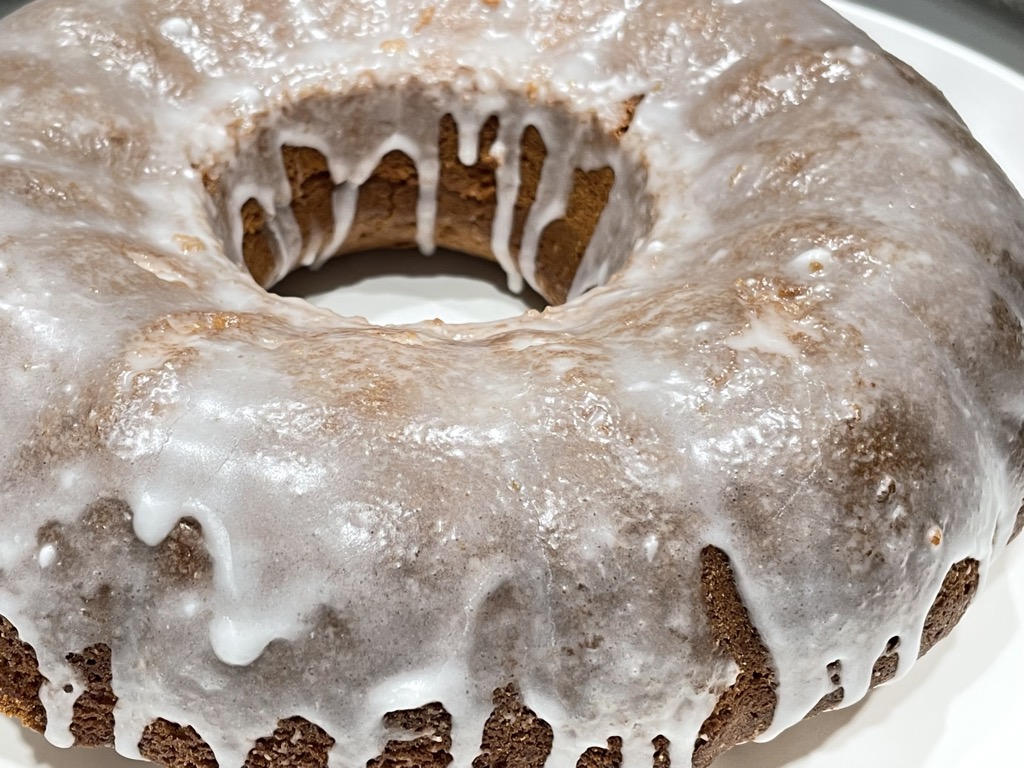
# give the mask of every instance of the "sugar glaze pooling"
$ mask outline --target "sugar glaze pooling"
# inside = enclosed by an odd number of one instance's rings
[[[839,659],[846,705],[867,692],[874,659],[899,636],[901,673],[915,657],[923,620],[950,565],[970,556],[986,567],[1010,537],[1023,489],[1019,469],[1022,205],[1000,172],[966,141],[948,108],[916,90],[870,42],[825,8],[809,2],[580,3],[435,3],[427,24],[418,3],[215,4],[200,18],[184,3],[42,3],[5,20],[0,33],[0,166],[3,176],[0,270],[3,508],[7,533],[0,542],[0,608],[38,653],[50,740],[65,745],[81,682],[64,655],[102,641],[112,648],[117,750],[134,757],[143,728],[157,716],[195,727],[225,766],[237,765],[281,717],[301,715],[336,737],[332,765],[362,764],[381,750],[383,713],[440,700],[453,716],[454,759],[465,766],[477,752],[493,689],[513,679],[556,735],[550,766],[572,765],[585,749],[621,735],[627,767],[649,764],[653,736],[667,735],[682,760],[737,667],[711,640],[699,594],[699,551],[709,544],[728,552],[752,620],[773,657],[780,699],[768,737],[793,724],[834,688],[826,668]],[[471,162],[483,122],[497,114],[504,151],[492,247],[513,283],[535,283],[534,245],[545,225],[562,214],[573,169],[614,165],[617,186],[566,305],[497,324],[382,328],[267,294],[240,267],[240,204],[253,196],[272,217],[280,273],[324,259],[344,237],[357,186],[391,148],[407,152],[419,169],[418,245],[431,250],[438,118],[450,112],[460,128],[460,159]],[[335,183],[335,230],[307,250],[297,237],[279,147],[309,145],[326,155]],[[518,260],[508,246],[519,134],[534,124],[552,151]],[[152,557],[183,517],[199,521],[212,573],[184,584],[156,583]],[[297,107],[370,85],[381,90],[362,144],[339,124],[289,122]],[[592,116],[611,132],[622,102],[645,95],[615,151],[598,151],[574,131]],[[134,535],[120,538],[107,516],[82,514],[104,498],[126,501]],[[230,202],[220,210],[202,188],[201,168],[224,161]],[[434,109],[399,119],[386,90],[423,93]],[[100,620],[107,609],[142,619],[113,636]],[[571,104],[580,121],[564,121],[550,104]],[[537,108],[522,110],[527,85]]]

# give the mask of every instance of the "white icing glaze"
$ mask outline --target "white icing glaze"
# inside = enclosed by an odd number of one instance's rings
[[[906,81],[867,39],[822,6],[801,0],[658,2],[437,2],[426,25],[419,2],[212,2],[201,14],[189,2],[40,2],[0,26],[0,173],[0,298],[2,513],[0,608],[38,653],[51,740],[66,744],[77,683],[64,655],[102,641],[112,647],[117,749],[134,757],[143,728],[158,716],[195,727],[225,766],[235,766],[280,717],[304,716],[336,737],[332,765],[362,764],[383,746],[383,712],[439,700],[453,714],[455,762],[466,766],[476,753],[492,690],[512,680],[556,735],[550,766],[570,766],[585,748],[622,736],[627,768],[649,761],[653,736],[667,735],[682,761],[737,667],[711,640],[699,592],[699,551],[712,544],[730,555],[739,588],[776,667],[779,703],[768,737],[800,720],[832,687],[826,667],[840,660],[846,705],[867,692],[874,660],[898,636],[901,675],[915,659],[925,615],[951,565],[971,556],[985,567],[1009,539],[1020,498],[1022,202],[946,106]],[[499,116],[494,252],[513,285],[534,284],[537,238],[564,211],[574,169],[614,168],[616,186],[564,306],[493,324],[380,328],[265,293],[241,270],[241,204],[254,197],[267,212],[279,274],[325,260],[345,241],[360,184],[391,148],[407,152],[419,169],[417,244],[433,249],[438,120],[456,117],[461,161],[473,162],[484,121]],[[335,230],[302,245],[279,150],[286,143],[321,150],[335,182]],[[185,516],[200,522],[213,578],[174,585],[157,580],[156,549]],[[523,129],[538,128],[550,151],[517,261],[509,245]],[[101,499],[122,499],[132,509],[131,535],[91,531],[82,514]],[[645,95],[618,148],[593,136],[591,120],[610,133],[626,100]],[[196,167],[223,162],[224,208],[207,198]],[[68,534],[41,540],[44,522]]]

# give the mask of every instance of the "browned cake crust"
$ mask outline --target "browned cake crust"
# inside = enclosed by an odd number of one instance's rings
[[[700,590],[704,597],[706,616],[718,644],[732,656],[740,670],[734,685],[723,693],[688,757],[693,768],[706,768],[723,752],[760,734],[771,722],[776,700],[772,660],[749,616],[737,587],[727,553],[710,546],[703,551]],[[541,768],[551,751],[553,736],[551,726],[523,704],[513,680],[493,692],[493,712],[486,722],[473,768]],[[451,762],[451,716],[438,701],[414,710],[387,713],[383,722],[387,729],[416,734],[413,738],[387,740],[378,756],[367,762],[367,768],[443,768]],[[101,643],[67,657],[81,673],[83,692],[75,704],[72,731],[78,746],[113,746],[113,707],[117,699],[111,683],[109,647]],[[47,722],[38,694],[44,680],[37,670],[34,650],[21,640],[15,627],[0,616],[0,711],[41,732]],[[334,738],[318,726],[298,716],[280,720],[276,731],[255,743],[243,768],[324,768]],[[193,728],[159,719],[146,728],[139,746],[144,757],[168,768],[217,768],[213,752]],[[922,656],[951,631],[963,615],[978,589],[979,563],[965,559],[950,570],[928,616],[921,648]],[[620,768],[622,738],[610,734],[606,746],[589,748],[577,761],[577,768]],[[882,684],[895,675],[900,638],[894,638],[875,666],[872,685]],[[686,745],[671,745],[661,735],[652,741],[653,768],[669,768],[672,753],[687,753]],[[832,669],[835,688],[808,716],[834,708],[842,701],[841,670],[837,662]],[[171,555],[173,571],[188,572],[196,559],[195,547],[177,547]],[[189,526],[188,536],[195,536],[195,526]]]

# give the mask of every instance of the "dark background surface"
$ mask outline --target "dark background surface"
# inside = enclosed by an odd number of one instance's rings
[[[1024,0],[852,0],[860,5],[873,8],[905,20],[959,42],[1019,71],[1024,74]]]
[[[1004,64],[1024,73],[1024,0],[852,0],[858,3],[904,19],[975,49]],[[0,0],[0,16],[24,4],[28,0]]]

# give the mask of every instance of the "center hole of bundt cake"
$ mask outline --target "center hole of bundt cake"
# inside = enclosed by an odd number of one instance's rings
[[[401,109],[409,114],[436,112],[437,119],[418,120],[430,130],[409,136],[397,131],[372,135],[361,144],[340,137],[338,149],[318,140],[319,149],[299,145],[294,136],[316,132],[288,125],[303,119],[301,105],[279,125],[256,135],[229,170],[206,179],[225,216],[236,216],[236,255],[259,284],[282,295],[301,296],[345,314],[362,315],[375,322],[407,322],[435,317],[454,322],[497,319],[564,302],[607,280],[630,252],[646,216],[633,209],[643,197],[643,171],[623,154],[619,141],[628,128],[638,99],[622,104],[621,117],[613,126],[595,116],[579,116],[562,107],[538,108],[527,103],[461,125],[436,95],[417,104],[417,94],[404,94]],[[479,258],[492,264],[473,265],[452,253],[419,262],[395,256],[396,248],[431,254],[435,249]],[[267,162],[273,168],[246,178],[235,169],[255,168],[257,159]],[[356,117],[373,111],[365,106],[333,110]]]
[[[488,322],[516,316],[528,309],[543,310],[548,303],[529,286],[517,294],[508,289],[506,275],[498,264],[442,248],[429,259],[412,250],[382,249],[347,255],[344,259],[332,260],[317,270],[302,268],[291,273],[270,290],[278,295],[302,298],[343,315],[360,316],[377,325],[406,324],[436,318],[449,323]]]

